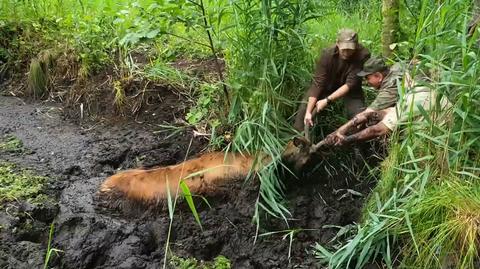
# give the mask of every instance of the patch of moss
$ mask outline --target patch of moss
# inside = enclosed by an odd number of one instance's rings
[[[41,193],[43,186],[46,182],[47,178],[41,176],[37,176],[26,170],[20,169],[16,169],[14,164],[0,162],[0,202],[13,201],[13,200],[26,199],[32,202],[37,203],[42,201],[45,197]]]
[[[229,259],[225,257],[220,255],[215,258],[213,262],[207,262],[199,261],[194,258],[184,258],[176,256],[172,256],[170,259],[170,267],[177,269],[231,269],[231,264]]]
[[[6,135],[1,143],[0,141],[0,150],[3,150],[9,152],[23,152],[24,148],[23,147],[23,142],[19,139],[16,137],[12,135],[7,135],[7,137]]]

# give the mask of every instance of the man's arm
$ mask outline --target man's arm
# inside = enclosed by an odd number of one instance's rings
[[[320,111],[324,109],[328,104],[328,102],[332,102],[344,96],[348,93],[350,88],[349,87],[347,84],[344,84],[331,94],[325,98],[320,100],[316,102],[317,111]],[[327,99],[328,97],[328,101]]]
[[[391,130],[384,124],[380,122],[359,132],[346,137],[342,140],[338,141],[337,144],[340,145],[350,144],[356,142],[366,141],[371,139],[374,138],[388,134]]]
[[[351,131],[353,126],[357,127],[361,124],[365,123],[366,122],[372,117],[380,117],[379,111],[370,108],[366,108],[365,110],[359,113],[355,116],[349,121],[338,129],[337,130],[336,132],[340,134],[344,135]]]
[[[345,139],[347,134],[359,132],[361,128],[366,123],[372,120],[377,122],[383,118],[385,113],[384,111],[376,111],[368,109],[358,114],[353,118],[339,128],[334,132],[328,135],[325,139],[320,142],[321,145],[328,145],[339,144]]]
[[[337,133],[341,135],[345,135],[350,132],[357,130],[359,126],[365,123],[371,119],[376,119],[378,120],[381,116],[379,112],[374,110],[368,108],[358,114],[350,120],[345,124],[338,128],[336,132]]]
[[[334,133],[330,134],[323,140],[316,144],[311,146],[310,151],[311,153],[315,153],[321,148],[327,145],[329,146],[336,145],[345,145],[353,143],[358,142],[366,141],[389,133],[392,131],[388,127],[381,122],[377,123],[377,124],[367,128],[359,132],[346,137],[342,135],[338,136]]]
[[[364,60],[354,60],[357,62],[352,63],[352,64],[351,68],[349,68],[345,82],[345,83],[329,96],[327,97],[332,101],[336,100],[344,96],[352,89],[356,89],[361,90],[362,78],[357,75],[362,69]],[[364,57],[368,58],[370,54],[368,54]]]
[[[306,112],[308,113],[312,113],[313,109],[314,108],[317,101],[317,98],[315,97],[310,96],[308,99],[307,105],[307,109]]]
[[[370,56],[369,50],[362,49],[357,53],[362,53],[363,55],[362,59],[357,59],[353,62],[351,67],[348,72],[345,83],[327,97],[329,101],[334,101],[346,95],[349,91],[353,89],[357,89],[361,91],[362,78],[357,75],[362,69],[364,63]],[[317,110],[322,110],[327,106],[328,100],[324,99],[317,102]]]
[[[373,112],[375,112],[378,110],[373,109],[369,107],[367,108],[363,111],[358,114],[365,114]]]
[[[327,97],[331,100],[329,101],[334,101],[344,96],[348,93],[350,88],[349,85],[345,84],[344,84],[331,94]]]
[[[367,116],[364,116],[363,112],[358,114],[354,118],[350,120],[335,131],[323,139],[319,144],[322,145],[333,145],[345,139],[345,135],[353,131],[358,131],[359,129],[359,125],[360,125],[368,120]]]

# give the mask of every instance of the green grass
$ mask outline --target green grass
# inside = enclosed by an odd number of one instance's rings
[[[49,232],[49,236],[47,244],[47,248],[46,250],[44,264],[43,269],[47,269],[49,268],[48,266],[53,254],[55,253],[58,257],[58,253],[63,251],[52,247],[52,242],[54,231],[54,223],[52,222],[50,226]]]
[[[0,150],[2,150],[8,152],[23,152],[24,150],[22,141],[16,137],[11,135],[6,135],[2,140],[4,141],[0,141]]]
[[[357,8],[353,13],[349,13],[337,7],[332,7],[328,10],[326,15],[320,19],[310,21],[307,25],[309,34],[311,39],[311,49],[313,54],[317,55],[321,49],[331,46],[335,42],[338,31],[343,28],[349,28],[357,30],[360,42],[372,52],[372,54],[378,55],[380,52],[380,33],[379,29],[381,29],[381,4],[373,2],[367,6],[363,5]]]
[[[42,193],[43,185],[47,182],[47,178],[35,175],[30,171],[19,169],[13,164],[5,163],[0,162],[0,201],[5,202],[23,199],[27,199],[33,202],[40,202],[45,198]]]
[[[0,5],[0,24],[8,25],[0,31],[0,36],[7,35],[1,50],[9,62],[21,62],[35,57],[41,50],[53,48],[64,53],[74,53],[80,63],[79,76],[85,78],[96,73],[117,61],[124,62],[128,61],[128,52],[140,44],[147,44],[156,49],[158,57],[163,59],[185,55],[207,56],[209,51],[206,34],[202,32],[203,27],[198,23],[201,18],[194,6],[188,2],[181,4],[176,1],[166,1],[161,6],[152,0],[134,1],[76,1],[72,0],[62,1],[41,0],[36,2],[28,1],[19,2],[3,1]],[[17,34],[9,36],[10,30]],[[127,53],[122,55],[125,49]]]
[[[184,71],[175,68],[171,66],[171,64],[166,63],[161,60],[157,60],[146,66],[143,71],[143,75],[150,80],[157,82],[170,87],[185,91],[186,94],[198,87],[199,83],[198,79]]]
[[[403,263],[407,266],[415,266],[419,268],[441,268],[447,264],[452,265],[456,268],[475,268],[475,262],[479,262],[479,234],[480,217],[478,213],[480,209],[480,185],[453,176],[442,180],[438,185],[428,186],[420,202],[412,203],[406,206],[413,209],[409,212],[414,238],[404,243],[402,252],[405,258]]]
[[[170,267],[177,269],[230,269],[231,265],[230,261],[225,257],[220,255],[220,256],[215,257],[214,261],[210,262],[206,262],[200,261],[194,258],[184,258],[176,256],[172,256],[170,259]]]

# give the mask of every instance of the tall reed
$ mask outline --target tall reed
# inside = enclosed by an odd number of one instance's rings
[[[229,34],[229,46],[226,58],[230,69],[229,82],[233,91],[233,98],[228,120],[236,131],[233,143],[233,147],[238,150],[251,152],[262,151],[273,157],[274,162],[260,173],[261,188],[259,206],[275,216],[281,216],[285,218],[289,211],[281,204],[282,196],[282,185],[275,173],[280,156],[284,146],[293,133],[288,119],[294,112],[298,104],[295,102],[305,89],[305,85],[309,82],[310,71],[313,61],[307,41],[306,22],[319,16],[316,12],[315,1],[283,0],[279,1],[265,0],[261,1],[243,0],[232,2],[233,23],[234,27]]]

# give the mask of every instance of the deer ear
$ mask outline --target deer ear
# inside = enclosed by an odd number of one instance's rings
[[[297,147],[301,149],[302,149],[309,146],[310,145],[310,141],[309,141],[304,137],[295,137],[293,140],[293,144]]]

